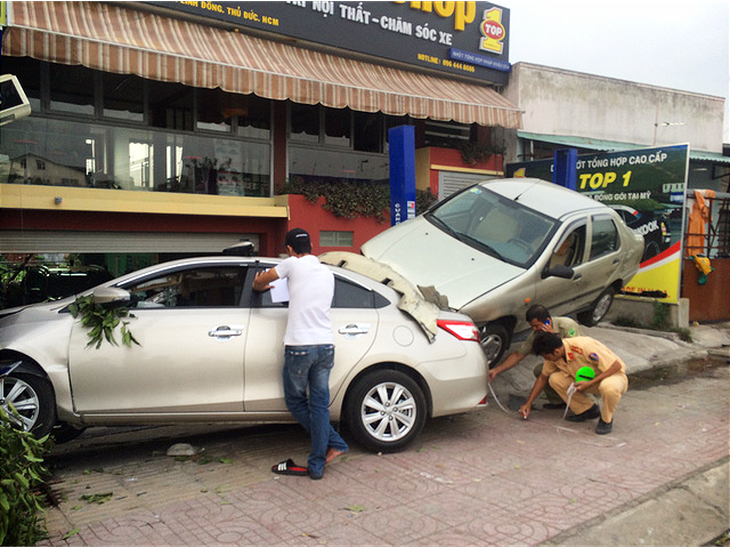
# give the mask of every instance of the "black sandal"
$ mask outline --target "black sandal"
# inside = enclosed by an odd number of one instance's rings
[[[309,475],[308,468],[299,466],[295,464],[291,458],[277,464],[272,467],[272,472],[276,474],[283,475],[301,476],[305,476]]]

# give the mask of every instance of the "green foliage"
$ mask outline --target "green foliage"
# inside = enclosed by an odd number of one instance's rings
[[[617,316],[613,322],[614,324],[619,326],[637,328],[644,328],[643,324],[634,318],[629,316]]]
[[[669,311],[670,309],[668,304],[655,300],[653,304],[653,313],[654,311],[651,327],[660,330],[668,330],[670,326]]]
[[[0,546],[34,546],[37,541],[47,537],[47,532],[39,515],[43,510],[42,506],[43,496],[38,490],[44,482],[44,478],[49,475],[43,464],[43,454],[50,449],[52,443],[47,435],[38,441],[31,433],[19,429],[4,410],[0,407]]]
[[[141,345],[127,328],[129,322],[122,319],[135,317],[126,307],[116,306],[103,306],[96,303],[91,296],[79,297],[69,306],[69,310],[74,318],[81,316],[81,324],[88,329],[89,342],[86,347],[94,345],[98,349],[104,340],[114,345],[118,345],[114,335],[114,330],[121,324],[122,343],[130,348],[132,343]]]
[[[390,190],[388,182],[362,183],[357,183],[346,181],[315,181],[305,182],[301,178],[295,177],[285,185],[284,193],[304,195],[312,203],[316,203],[320,197],[324,197],[325,201],[323,208],[329,211],[336,217],[351,219],[359,217],[371,217],[381,222],[385,221],[386,215],[390,208]],[[416,203],[417,213],[423,213],[432,203],[436,202],[436,197],[429,191],[416,191]]]
[[[689,328],[674,328],[670,330],[677,333],[681,340],[685,342],[692,343],[693,339],[691,335],[691,332]]]
[[[647,326],[635,318],[627,316],[619,316],[612,322],[618,326],[645,329],[652,329],[660,331],[672,332],[677,334],[681,340],[689,343],[693,342],[690,329],[670,326],[669,312],[670,308],[668,304],[658,301],[653,302],[654,310],[654,314],[651,325]]]
[[[487,161],[490,157],[496,154],[502,154],[503,151],[495,147],[472,141],[462,141],[458,143],[457,147],[465,164],[473,166],[479,163]]]

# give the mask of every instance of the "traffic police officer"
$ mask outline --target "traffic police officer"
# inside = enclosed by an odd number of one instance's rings
[[[587,336],[564,340],[554,333],[538,333],[533,344],[533,352],[544,358],[542,373],[536,380],[525,404],[520,408],[520,412],[525,419],[529,414],[531,404],[548,382],[564,401],[568,402],[568,389],[575,382],[575,390],[570,402],[570,408],[573,414],[568,416],[567,421],[580,422],[600,417],[596,430],[596,434],[609,434],[612,430],[614,413],[621,397],[628,390],[628,379],[625,373],[625,364],[619,357],[599,341]],[[576,372],[585,365],[595,370],[595,377],[589,381],[576,382]],[[602,401],[600,409],[587,394],[600,394]]]
[[[520,345],[518,349],[512,353],[498,365],[490,370],[488,376],[490,384],[501,373],[512,368],[524,359],[528,354],[532,353],[535,336],[541,332],[558,333],[562,339],[575,337],[581,334],[579,326],[574,320],[568,317],[552,317],[545,306],[538,304],[534,304],[526,312],[525,318],[532,330],[529,335]],[[555,391],[546,384],[544,391],[548,401],[542,408],[549,409],[556,409],[565,407],[565,403]],[[535,378],[539,377],[542,371],[542,364],[537,364],[534,369]]]

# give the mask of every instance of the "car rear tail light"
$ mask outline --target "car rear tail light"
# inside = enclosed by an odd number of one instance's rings
[[[450,333],[459,340],[479,342],[480,339],[478,330],[475,324],[471,322],[448,320],[438,320],[437,323],[438,327]]]

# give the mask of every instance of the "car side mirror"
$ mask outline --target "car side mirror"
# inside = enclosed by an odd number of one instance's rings
[[[571,268],[564,265],[557,265],[553,267],[545,270],[542,277],[544,278],[551,277],[557,277],[567,279],[573,278],[574,274],[574,270]]]
[[[131,294],[126,290],[114,287],[98,287],[92,292],[94,303],[102,305],[127,305],[131,300]]]

